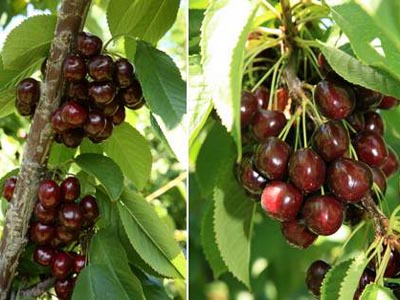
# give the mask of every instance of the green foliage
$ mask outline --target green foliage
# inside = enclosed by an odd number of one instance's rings
[[[393,295],[393,292],[389,289],[381,286],[377,284],[368,284],[361,296],[361,300],[378,300],[376,299],[383,300],[394,300],[398,299]]]

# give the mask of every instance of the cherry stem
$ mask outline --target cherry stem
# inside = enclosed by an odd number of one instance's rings
[[[388,231],[389,224],[389,220],[378,208],[370,194],[367,194],[361,201],[363,206],[374,221],[375,225],[375,233],[380,237],[382,237],[386,235]]]

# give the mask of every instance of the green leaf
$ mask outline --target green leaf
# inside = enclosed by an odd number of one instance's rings
[[[184,117],[186,113],[186,84],[182,79],[179,70],[170,57],[162,51],[156,49],[146,42],[138,41],[136,53],[134,60],[137,74],[143,90],[144,97],[155,119],[168,141],[176,156],[183,165],[186,165],[187,155],[186,130],[184,124]]]
[[[192,9],[206,9],[208,6],[210,1],[208,0],[191,0],[189,4],[189,8]]]
[[[393,294],[392,290],[388,289],[390,288],[383,287],[377,284],[373,283],[372,284],[368,284],[364,290],[360,298],[362,300],[395,300],[397,299]]]
[[[110,0],[107,11],[107,18],[110,30],[113,36],[122,35],[127,35],[147,41],[154,44],[165,34],[175,21],[179,6],[179,0]]]
[[[213,1],[207,10],[203,23],[201,40],[202,62],[206,85],[223,124],[234,137],[238,150],[238,156],[241,157],[241,138],[240,115],[240,98],[242,86],[243,68],[245,45],[252,23],[259,5],[259,1],[227,0]]]
[[[152,268],[166,277],[179,278],[185,278],[186,274],[186,262],[182,252],[178,245],[173,238],[173,233],[162,222],[154,210],[140,194],[127,190],[125,190],[118,205],[118,208],[125,231],[133,247],[145,262]]]
[[[0,118],[6,117],[15,111],[15,88],[11,88],[4,90],[0,91]]]
[[[109,158],[99,154],[94,154],[81,154],[75,159],[75,163],[84,171],[89,174],[97,178],[102,185],[106,190],[112,202],[113,201],[117,201],[122,193],[123,189],[124,182],[124,178],[121,170],[115,162]]]
[[[76,149],[74,149],[68,148],[62,144],[54,143],[53,143],[51,147],[50,155],[49,160],[49,165],[56,166],[60,164],[64,163],[73,158],[76,152]]]
[[[39,15],[28,18],[17,27],[11,31],[6,40],[4,45],[2,54],[4,65],[7,69],[14,70],[18,70],[26,68],[39,59],[47,57],[50,49],[51,43],[54,37],[54,32],[56,24],[57,18],[55,15]]]
[[[119,165],[126,178],[132,181],[132,182],[138,190],[142,190],[146,184],[150,176],[152,163],[152,159],[149,144],[148,142],[137,130],[127,123],[124,123],[114,128],[112,136],[105,142],[105,147],[104,149],[107,155]]]
[[[361,63],[355,58],[347,53],[339,49],[322,44],[321,45],[321,50],[329,63],[339,75],[349,82],[356,84],[375,90],[379,91],[384,94],[400,98],[400,87],[399,89],[400,82],[395,79],[388,74],[375,68],[366,65]]]
[[[321,300],[339,300],[339,293],[341,284],[349,268],[354,260],[350,259],[339,264],[333,267],[325,276],[322,284],[321,291]]]
[[[118,230],[118,225],[120,221],[119,215],[118,213],[117,202],[111,202],[109,198],[105,192],[101,189],[96,189],[96,197],[99,208],[100,214],[100,218],[96,225],[102,229],[107,229],[111,228],[114,230]]]
[[[80,145],[79,148],[80,153],[92,153],[103,154],[104,150],[104,143],[94,143],[89,140],[90,139],[84,139]],[[113,133],[114,135],[114,130],[117,128],[114,128]]]
[[[127,256],[120,242],[116,236],[114,231],[110,230],[100,230],[93,238],[90,247],[90,263],[106,266],[110,274],[112,274],[113,279],[118,283],[119,288],[125,292],[128,297],[135,295],[135,299],[145,299],[141,284],[138,278],[133,274],[128,265],[128,261]]]

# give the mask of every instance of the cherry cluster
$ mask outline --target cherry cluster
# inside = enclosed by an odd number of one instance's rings
[[[133,65],[126,58],[118,58],[115,62],[111,56],[101,53],[103,43],[99,37],[82,32],[78,34],[73,54],[67,57],[63,63],[62,71],[64,79],[67,83],[62,98],[62,104],[52,115],[52,126],[55,133],[55,140],[60,143],[72,148],[79,146],[85,136],[95,143],[102,142],[111,136],[113,127],[122,123],[125,118],[125,108],[136,110],[141,108],[145,103],[140,83],[135,76]],[[24,116],[32,116],[40,97],[40,83],[31,77],[23,80],[18,84],[16,106],[19,113]],[[46,76],[45,61],[42,70],[43,76]]]
[[[70,299],[74,286],[77,274],[79,274],[86,265],[86,256],[70,249],[76,249],[81,241],[85,238],[99,216],[99,211],[96,199],[92,196],[88,195],[80,198],[80,183],[77,178],[72,176],[64,179],[59,186],[54,180],[44,180],[40,183],[38,191],[38,199],[35,205],[33,216],[30,225],[29,234],[30,242],[36,245],[33,255],[33,260],[40,265],[44,267],[48,267],[51,274],[56,280],[54,288],[58,298],[62,300]],[[3,188],[3,195],[6,200],[11,201],[17,180],[15,176],[7,179]]]

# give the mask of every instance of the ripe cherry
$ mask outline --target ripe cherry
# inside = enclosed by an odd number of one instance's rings
[[[125,107],[121,105],[117,111],[112,117],[112,122],[114,125],[118,125],[124,122],[126,116],[125,111]]]
[[[106,124],[102,132],[100,132],[98,136],[95,137],[95,141],[96,140],[100,142],[105,140],[109,138],[112,134],[113,128],[114,126],[111,120],[107,118],[106,119]]]
[[[58,213],[57,215],[57,210],[54,208],[45,208],[39,200],[35,205],[34,211],[34,215],[39,222],[45,224],[51,224],[55,223]]]
[[[99,82],[104,81],[109,81],[113,80],[114,67],[114,63],[111,57],[107,55],[97,55],[97,56],[90,58],[88,62],[88,70],[89,74],[93,79],[94,80]]]
[[[313,262],[310,266],[307,271],[306,278],[306,285],[308,289],[314,296],[319,297],[321,293],[320,291],[322,284],[323,280],[325,276],[331,268],[331,266],[325,262],[320,260]]]
[[[104,116],[108,117],[112,117],[118,110],[120,106],[122,106],[116,98],[114,98],[114,100],[106,105],[103,106],[103,112]]]
[[[58,225],[55,229],[55,238],[60,241],[60,243],[66,244],[67,245],[74,241],[78,240],[79,236],[79,232],[74,230],[71,230],[61,225]]]
[[[253,168],[253,158],[247,155],[243,157],[241,162],[238,168],[238,177],[241,184],[250,194],[255,195],[261,195],[262,192],[267,182],[265,178]]]
[[[80,183],[77,177],[69,177],[65,179],[64,179],[60,186],[64,202],[72,202],[76,200],[80,195]]]
[[[36,80],[32,78],[28,78],[24,79],[20,82],[19,83],[17,87],[17,101],[30,107],[31,107],[37,104],[39,100],[40,96],[40,83]]]
[[[340,199],[347,202],[354,203],[360,201],[365,196],[372,186],[372,175],[368,166],[361,162],[346,158],[340,158],[332,162],[327,171],[327,181],[332,193]]]
[[[364,114],[360,113],[353,113],[346,118],[347,121],[355,131],[356,132],[360,132],[364,130],[365,126],[365,121]]]
[[[371,166],[378,166],[382,165],[385,159],[388,155],[387,147],[384,139],[381,135],[371,132],[365,132],[359,133],[356,137],[354,144],[359,160],[364,162]]]
[[[53,112],[51,119],[52,127],[55,132],[60,134],[61,133],[71,128],[71,126],[63,120],[62,115],[62,110],[63,109],[59,108],[57,110]]]
[[[49,246],[45,245],[47,246],[37,246],[35,250],[34,249],[33,257],[34,261],[43,266],[49,266],[52,260],[55,253],[55,251],[53,247]]]
[[[61,134],[61,139],[63,143],[66,147],[73,148],[74,148],[78,147],[81,143],[84,137],[84,132],[82,128],[73,128],[75,129],[70,129],[66,131]]]
[[[258,107],[265,110],[268,109],[268,105],[269,101],[270,93],[268,88],[262,86],[258,88],[257,88],[255,92],[254,93],[254,97],[256,98],[258,105]],[[242,95],[242,106],[243,104],[243,93]],[[241,111],[242,113],[242,109],[241,107]],[[253,103],[254,101],[250,102]],[[250,124],[250,123],[251,122],[247,123]]]
[[[375,272],[367,268],[366,268],[363,273],[360,279],[358,288],[357,289],[353,299],[356,300],[358,300],[360,297],[363,291],[368,284],[374,281],[376,276]]]
[[[119,97],[127,108],[133,109],[137,109],[143,106],[143,95],[140,83],[136,80],[134,80],[132,84],[127,88],[125,89],[121,89]]]
[[[290,221],[295,220],[301,208],[303,201],[303,197],[300,191],[295,187],[292,184],[278,181],[274,181],[266,185],[262,193],[261,198],[261,203],[262,207],[267,214],[272,218],[279,221]]]
[[[304,223],[304,220],[296,220],[291,221],[287,222],[283,222],[281,225],[281,231],[283,235],[286,239],[289,244],[295,247],[302,249],[308,248],[317,238],[318,236],[309,230]]]
[[[84,126],[84,129],[86,133],[90,136],[96,137],[97,136],[103,131],[106,125],[106,119],[103,114],[97,111],[93,111],[89,112],[87,120]]]
[[[80,81],[84,79],[87,73],[86,63],[85,62],[81,57],[77,56],[69,56],[64,60],[63,67],[63,74],[64,78],[68,81]]]
[[[343,207],[341,203],[338,199],[333,196],[327,195],[321,196],[315,196],[310,198],[306,200],[303,210],[303,214],[307,227],[313,232],[319,235],[330,235],[334,233],[341,227],[343,220]]]
[[[87,118],[87,109],[76,101],[72,100],[67,102],[63,105],[63,106],[61,110],[61,116],[63,121],[69,125],[69,127],[78,127],[82,126],[85,122]]]
[[[11,201],[13,196],[17,181],[17,177],[15,176],[13,176],[7,179],[6,180],[4,184],[2,194],[4,198],[8,201]]]
[[[287,122],[285,116],[282,112],[270,110],[262,110],[257,112],[253,119],[252,124],[251,130],[253,135],[257,141],[261,143],[265,142],[268,137],[274,136],[278,136],[279,134],[285,126]]]
[[[25,104],[21,102],[17,101],[16,104],[16,108],[19,114],[22,116],[28,117],[29,116],[33,116],[34,113],[36,108],[36,105],[31,105]]]
[[[311,149],[306,148],[295,151],[289,161],[289,177],[296,187],[302,191],[306,193],[317,191],[324,183],[325,179],[326,167],[324,162],[320,156]]]
[[[384,96],[378,108],[383,109],[388,109],[386,110],[392,109],[400,105],[400,100],[397,98],[396,98],[389,96]]]
[[[51,180],[45,180],[40,183],[38,192],[38,196],[39,200],[44,207],[47,208],[52,208],[57,207],[59,203],[60,203],[62,198],[61,195],[61,191],[58,185],[55,181]]]
[[[133,66],[127,59],[123,58],[119,59],[115,62],[115,78],[117,83],[121,88],[125,88],[132,84],[134,77],[134,70]]]
[[[74,258],[74,264],[73,268],[75,273],[80,273],[84,268],[86,264],[86,257],[83,255],[76,255]]]
[[[383,95],[378,92],[359,86],[354,86],[354,90],[356,98],[356,106],[358,111],[364,111],[376,109],[380,104],[382,100],[383,96]]]
[[[370,131],[376,133],[380,135],[383,135],[385,130],[385,125],[383,120],[381,116],[376,112],[371,111],[364,114],[365,120],[365,127],[364,127],[366,131]]]
[[[71,82],[67,85],[67,89],[66,94],[69,98],[74,99],[83,100],[87,100],[88,98],[88,89],[89,83],[85,78],[84,80],[76,82]]]
[[[278,180],[283,179],[287,172],[287,166],[291,152],[291,147],[287,143],[280,139],[275,137],[268,137],[264,144],[259,145],[256,151],[254,160],[255,166],[259,172],[270,180]]]
[[[64,279],[58,279],[55,283],[55,290],[56,294],[59,299],[70,299],[70,298],[72,294],[75,282],[76,281],[72,278],[68,278]]]
[[[73,230],[78,230],[81,226],[83,222],[83,213],[79,205],[75,204],[67,203],[62,208],[60,212],[59,218],[62,225],[68,229]]]
[[[382,193],[385,194],[387,187],[387,181],[386,176],[384,173],[380,168],[376,167],[371,167],[371,170],[373,181],[379,188]]]
[[[355,226],[359,224],[361,222],[365,215],[365,211],[363,208],[356,205],[350,204],[348,204],[345,209],[345,215],[344,224],[346,224],[350,226]]]
[[[312,138],[313,147],[320,156],[327,162],[329,162],[333,160],[343,156],[347,151],[349,147],[350,141],[348,132],[346,128],[340,122],[334,121],[328,121],[317,128]]]
[[[113,82],[96,82],[95,83],[91,83],[89,89],[89,95],[93,100],[96,103],[102,105],[108,104],[108,103],[112,102],[115,96],[116,92],[116,88]]]
[[[54,255],[51,266],[52,275],[56,278],[59,279],[63,279],[67,277],[71,273],[73,265],[73,259],[71,255],[65,252],[59,252]]]
[[[88,195],[89,196],[85,196],[80,202],[79,205],[81,208],[83,215],[84,218],[86,222],[91,223],[95,221],[99,216],[99,210],[96,199],[92,196]]]
[[[332,69],[328,62],[322,53],[321,52],[318,56],[318,62],[319,68],[322,74],[325,75],[332,71]]]
[[[102,47],[102,42],[100,38],[94,35],[91,35],[85,32],[80,32],[77,37],[77,44],[76,49],[79,55],[86,58],[100,54]]]
[[[41,222],[35,222],[31,224],[30,230],[30,234],[31,240],[35,242],[36,244],[41,245],[47,244],[51,241],[54,236],[55,231],[53,226],[40,223]]]
[[[397,154],[392,148],[388,147],[388,155],[385,159],[383,163],[380,167],[385,174],[388,179],[397,173],[399,169],[399,159]]]

